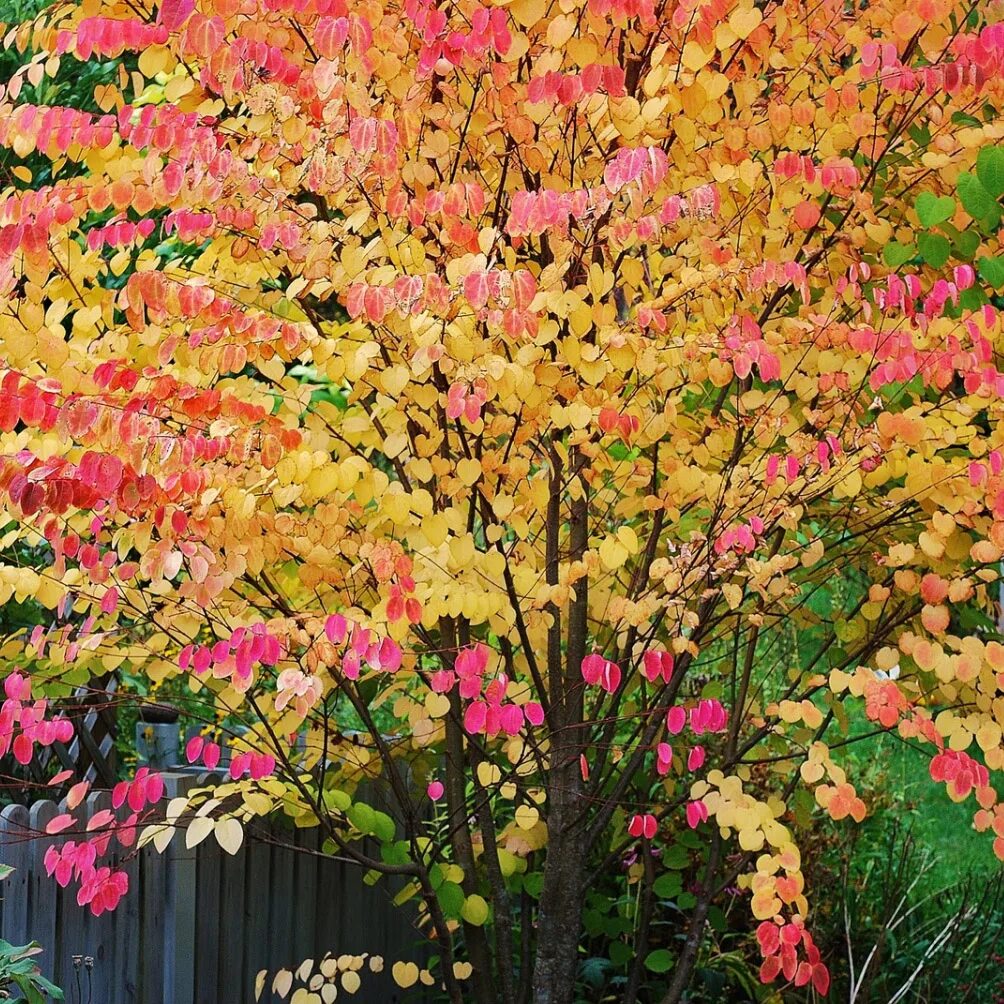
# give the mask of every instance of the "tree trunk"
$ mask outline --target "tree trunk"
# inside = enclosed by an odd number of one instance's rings
[[[556,608],[552,608],[553,621],[548,640],[548,670],[551,693],[551,721],[547,794],[548,841],[543,886],[538,914],[537,949],[533,978],[533,1004],[574,1004],[587,846],[584,815],[582,807],[584,785],[579,760],[584,738],[584,717],[581,666],[586,651],[588,583],[584,577],[575,584],[575,596],[569,610],[566,650],[563,659],[560,647],[560,617]],[[582,481],[582,492],[570,502],[569,556],[572,561],[580,560],[588,542],[588,486]],[[548,581],[557,582],[557,500],[560,496],[560,472],[556,464],[548,523]],[[578,476],[580,457],[572,452],[573,476]]]
[[[583,899],[584,837],[578,826],[570,827],[569,823],[580,810],[573,800],[577,791],[574,781],[579,778],[577,761],[570,766],[574,773],[569,790],[572,796],[561,794],[557,784],[553,785],[548,800],[550,807],[548,820],[549,836],[544,872],[544,882],[538,911],[537,946],[533,978],[533,1004],[574,1004],[574,995]],[[563,768],[553,773],[567,779],[568,768]]]

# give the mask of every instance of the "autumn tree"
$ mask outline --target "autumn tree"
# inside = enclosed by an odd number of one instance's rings
[[[761,979],[827,990],[829,972],[811,935],[813,889],[804,886],[798,840],[822,816],[864,818],[869,797],[846,772],[847,743],[889,729],[929,755],[932,780],[956,800],[970,798],[989,853],[1004,858],[1004,810],[989,777],[1004,768],[1004,649],[991,632],[1004,540],[1004,445],[1000,254],[1004,8],[1000,2],[797,0],[502,0],[360,0],[86,0],[56,4],[5,37],[24,59],[0,95],[0,141],[11,166],[0,206],[0,484],[7,536],[33,559],[0,568],[0,598],[34,599],[47,616],[7,641],[1,741],[21,763],[68,732],[59,704],[71,686],[119,670],[186,685],[206,729],[187,744],[188,759],[216,767],[222,744],[232,751],[227,782],[151,815],[164,787],[155,772],[122,781],[101,827],[50,852],[51,871],[97,912],[116,905],[126,876],[104,863],[112,842],[216,839],[233,850],[248,820],[280,811],[323,832],[326,848],[399,881],[433,947],[429,971],[398,960],[397,981],[436,983],[451,1002],[570,1004],[585,938],[608,942],[625,1001],[680,1002],[694,970],[710,909],[738,884]],[[122,57],[81,108],[45,104],[45,82],[85,61]],[[636,897],[630,916],[589,897],[616,873]],[[666,934],[666,900],[685,910],[681,940]],[[73,828],[79,785],[52,830]]]

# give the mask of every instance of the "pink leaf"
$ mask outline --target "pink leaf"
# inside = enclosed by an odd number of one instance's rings
[[[221,750],[218,744],[214,742],[206,742],[203,752],[203,762],[207,769],[211,771],[215,769],[219,763],[221,755]]]
[[[52,819],[46,826],[46,833],[51,834],[56,834],[61,832],[74,825],[74,819],[69,813],[63,813]]]
[[[83,801],[90,787],[90,782],[84,780],[72,786],[67,795],[66,800],[68,809],[72,810]]]
[[[171,31],[176,31],[185,21],[195,8],[194,0],[161,0],[156,21]]]
[[[469,705],[465,713],[464,722],[464,727],[468,734],[478,734],[484,731],[487,719],[487,705],[481,701],[476,701]]]
[[[685,708],[678,706],[674,706],[669,709],[667,713],[666,722],[667,731],[671,734],[675,735],[680,733],[686,725],[687,715]]]
[[[32,755],[32,742],[23,732],[14,739],[13,746],[13,752],[16,760],[22,765],[26,765],[31,761]]]
[[[195,736],[190,739],[186,745],[186,759],[189,764],[194,764],[201,756],[205,742],[203,736]]]

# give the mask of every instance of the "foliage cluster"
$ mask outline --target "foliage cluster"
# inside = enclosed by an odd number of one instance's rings
[[[140,696],[171,691],[205,730],[187,745],[188,759],[214,768],[228,746],[227,782],[162,806],[163,779],[141,768],[115,788],[112,809],[78,832],[86,782],[71,784],[47,867],[96,914],[116,908],[128,885],[109,848],[212,839],[234,853],[253,819],[279,812],[373,874],[395,877],[434,949],[429,965],[392,964],[401,987],[434,986],[453,1004],[680,1001],[702,995],[825,994],[847,984],[832,905],[811,882],[834,831],[896,806],[851,750],[888,733],[923,753],[929,781],[963,804],[988,859],[1004,857],[1004,648],[993,631],[1004,542],[1004,374],[1001,369],[1004,24],[1000,2],[796,0],[512,0],[484,5],[476,0],[164,0],[160,3],[57,2],[6,35],[10,71],[0,93],[0,364],[0,600],[30,623],[9,623],[0,744],[20,765],[67,736],[68,695],[114,674]],[[845,869],[863,891],[871,860],[893,861],[857,844]],[[847,905],[867,939],[891,928],[891,915]],[[919,944],[932,916],[918,909],[908,923]],[[377,808],[364,793],[379,781],[391,803]],[[953,899],[948,916],[976,917]]]

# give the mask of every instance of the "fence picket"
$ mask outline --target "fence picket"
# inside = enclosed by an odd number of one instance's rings
[[[139,887],[142,852],[137,851],[135,845],[127,849],[120,848],[116,855],[117,866],[125,870],[129,881],[129,892],[116,912],[115,934],[113,950],[114,965],[119,977],[116,981],[109,1004],[140,1004],[139,984],[141,905],[141,895]]]
[[[293,932],[298,918],[294,915],[295,904],[293,896],[294,882],[294,852],[289,846],[295,837],[292,831],[279,829],[273,834],[276,842],[272,847],[270,871],[269,875],[270,899],[268,968],[273,971],[279,968],[296,968],[300,961],[295,959],[293,953]]]
[[[171,842],[165,853],[165,866],[168,876],[165,904],[164,989],[165,999],[177,1004],[193,1004],[196,914],[196,849],[187,849],[183,835],[180,831]],[[191,775],[166,774],[165,779],[165,798],[169,800],[186,794],[196,783]]]
[[[92,1002],[109,1000],[117,975],[113,957],[115,916],[107,912],[96,918],[88,912],[86,955],[93,960],[89,970],[85,967],[84,980],[88,987],[88,996]],[[84,815],[88,822],[100,812],[111,809],[112,805],[110,791],[96,791],[88,796],[85,805]]]
[[[318,875],[317,857],[312,852],[318,849],[318,826],[297,830],[296,843],[305,853],[295,853],[294,876],[292,885],[294,905],[292,963],[297,966],[303,961],[314,954],[313,934],[316,928]]]
[[[32,840],[30,846],[29,891],[29,908],[30,918],[28,925],[30,937],[42,946],[43,952],[37,959],[43,975],[50,979],[54,978],[56,969],[55,944],[58,885],[45,873],[44,862],[45,851],[54,843],[53,838],[39,836]],[[58,813],[57,806],[50,800],[36,802],[29,810],[29,827],[35,834],[44,834],[47,825]]]
[[[254,1001],[254,989],[257,972],[268,967],[267,945],[268,941],[268,920],[270,901],[269,876],[270,850],[268,844],[254,838],[254,832],[249,828],[245,835],[245,843],[247,847],[247,860],[244,911],[244,970],[241,1003]]]
[[[244,1001],[240,996],[243,977],[243,951],[245,938],[241,939],[238,935],[245,922],[245,872],[247,861],[247,849],[243,845],[235,855],[221,854],[220,859],[222,875],[221,900],[225,913],[220,919],[221,923],[219,969],[219,986],[228,988],[237,995],[239,1001]]]
[[[219,999],[220,975],[221,928],[229,908],[225,901],[221,901],[222,869],[222,852],[214,839],[210,837],[197,847],[196,868],[196,883],[198,907],[195,920],[195,1004],[218,1004]]]
[[[151,847],[143,850],[139,859],[140,928],[139,999],[144,1003],[164,998],[165,932],[164,904],[167,896],[167,875],[164,856]]]
[[[15,868],[14,873],[6,879],[1,890],[4,900],[1,932],[3,939],[15,945],[21,945],[30,940],[28,933],[29,879],[31,867],[31,854],[29,822],[29,812],[23,805],[9,805],[0,812],[0,844],[3,848],[2,861]]]

